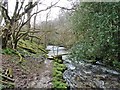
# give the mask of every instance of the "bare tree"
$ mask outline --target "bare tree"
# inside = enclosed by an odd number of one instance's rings
[[[2,10],[0,7],[0,26],[2,22],[2,18],[3,20],[1,11]],[[2,5],[2,0],[0,1],[0,5]]]
[[[6,0],[3,1],[5,2],[1,5],[0,6],[2,9],[2,14],[5,21],[6,28],[3,30],[2,39],[3,40],[2,45],[3,48],[6,48],[8,44],[8,41],[12,42],[11,43],[12,48],[16,49],[17,48],[17,44],[19,40],[23,37],[27,36],[30,31],[29,28],[30,30],[30,21],[32,17],[38,13],[43,12],[41,11],[45,11],[51,8],[59,2],[58,0],[56,3],[52,4],[46,8],[33,13],[34,14],[31,14],[31,10],[37,5],[39,4],[39,5],[42,3],[39,3],[40,0],[35,1],[34,3],[30,0],[30,1],[27,5],[23,6],[23,5],[25,1],[26,0],[22,0],[22,2],[18,2],[18,0],[16,0],[16,3],[14,12],[12,16],[10,17],[8,13],[8,7],[7,9],[8,1],[6,3]],[[28,30],[24,32],[21,32],[22,27],[27,24],[28,26]],[[26,17],[26,13],[27,15],[27,20]],[[22,12],[23,7],[24,9]],[[20,4],[20,8],[19,6]]]
[[[34,17],[34,18],[33,31],[35,32],[36,27],[36,23],[37,13]],[[32,37],[31,38],[31,43],[33,41],[33,37]],[[38,4],[37,6],[36,13],[38,10]],[[32,35],[33,34],[34,36],[34,33],[32,33],[31,32],[31,37]],[[39,42],[39,41],[38,40],[38,42]]]
[[[33,8],[31,8],[27,13],[27,19],[29,19],[31,15],[31,13]],[[27,23],[27,28],[29,32],[31,27],[30,23],[30,19]],[[31,7],[33,0],[29,0],[28,2],[28,6]]]
[[[2,5],[3,5],[2,8],[1,13],[3,17],[6,24],[7,27],[7,24],[9,24],[10,17],[8,15],[8,0],[5,0]],[[3,48],[6,47],[8,40],[8,39],[10,35],[9,29],[7,31],[6,27],[2,32],[2,36],[1,34],[2,38],[2,44],[3,46],[2,45]],[[9,26],[8,26],[8,28],[12,28]]]

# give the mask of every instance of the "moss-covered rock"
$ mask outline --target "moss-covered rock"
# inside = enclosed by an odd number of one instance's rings
[[[66,88],[67,90],[67,84],[60,81],[57,81],[57,80],[53,82],[53,87],[56,88]]]
[[[62,72],[57,70],[56,68],[53,68],[53,76],[56,76],[56,74],[62,74]]]
[[[58,59],[55,59],[53,62],[53,78],[52,83],[53,81],[53,87],[56,88],[67,88],[67,85],[64,79],[63,78],[63,73],[66,68],[67,67],[63,64],[62,60]]]
[[[30,48],[22,46],[19,45],[19,47],[24,49],[31,53],[36,54],[37,53],[33,48],[29,47]]]
[[[57,62],[61,64],[64,62],[60,59],[54,58],[55,62]]]
[[[39,54],[40,55],[41,54],[46,56],[47,58],[46,54],[47,52],[43,46],[39,45],[34,42],[32,42],[28,40],[20,40],[18,43],[19,48],[18,49],[21,53],[23,55],[28,55],[35,54],[35,55]]]

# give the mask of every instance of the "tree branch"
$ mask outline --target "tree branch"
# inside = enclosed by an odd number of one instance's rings
[[[0,5],[1,9],[2,7],[3,12],[3,14],[5,10],[5,14],[6,16],[3,15],[5,19],[8,19],[11,23],[11,20],[8,14],[8,10],[2,5]]]
[[[15,81],[15,80],[2,74],[0,74],[0,76],[5,78],[13,82]]]
[[[38,3],[37,1],[29,7],[28,7],[24,10],[25,11],[20,14],[18,19],[22,17],[24,15],[30,10],[35,7]],[[26,7],[26,6],[25,5],[25,7]]]
[[[69,8],[58,6],[54,6],[65,10],[75,10],[75,8]]]
[[[0,82],[4,84],[13,85],[14,86],[16,84],[13,83],[0,80]]]
[[[32,14],[28,20],[25,20],[27,21],[22,24],[23,27],[34,15],[47,10],[51,8],[57,4],[60,0],[57,1],[57,2],[50,6],[49,6],[45,9],[39,11]],[[30,32],[28,31],[22,35],[21,34],[16,37],[19,37],[19,39],[25,35],[27,35],[25,34]]]
[[[21,3],[21,5],[17,13],[18,16],[23,6],[25,0],[23,0]]]
[[[19,4],[18,0],[16,0],[16,4],[14,12],[13,17],[12,19],[16,18],[17,13],[16,15],[16,13],[18,9]]]

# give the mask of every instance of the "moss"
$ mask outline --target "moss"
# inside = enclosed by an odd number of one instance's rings
[[[63,72],[64,70],[64,68],[59,67],[55,68],[59,71]]]
[[[117,60],[113,60],[115,61],[112,61],[113,65],[116,70],[120,71],[120,62],[117,61]]]
[[[58,66],[52,70],[56,70],[62,72],[67,68]]]
[[[19,47],[24,49],[31,53],[36,54],[37,52],[33,49],[29,47],[19,46]]]
[[[62,76],[62,72],[57,70],[57,69],[54,68],[53,71],[53,76],[58,76],[56,75]]]
[[[3,54],[5,54],[12,55],[17,53],[13,50],[14,49],[9,48],[4,48],[6,49],[2,49],[0,52]]]
[[[62,65],[62,60],[58,59],[55,59],[53,63],[53,67],[54,65],[53,70],[53,81],[52,79],[53,87],[56,88],[67,88],[67,84],[66,84],[64,79],[63,81],[63,73],[66,68],[66,67],[63,63]]]
[[[59,60],[62,61],[62,55],[57,55],[53,58],[57,61]],[[62,63],[62,62],[61,61],[61,63]]]
[[[53,87],[56,88],[66,88],[67,90],[67,84],[60,81],[57,81],[53,82]]]
[[[30,42],[29,40],[20,40],[19,43],[19,45],[30,47],[34,49],[39,49],[37,50],[41,49],[45,51],[46,52],[45,48],[43,46],[39,45],[34,42]]]
[[[31,56],[31,53],[21,48],[17,48],[17,50],[21,55],[23,57],[29,55],[27,56]]]
[[[37,57],[38,53],[40,56],[40,54],[46,57],[48,56],[46,54],[47,52],[43,46],[39,45],[34,42],[30,42],[29,40],[20,40],[18,43],[19,49],[21,50],[18,50],[22,53],[23,57],[25,55],[31,56],[32,55],[36,55]]]
[[[57,62],[53,62],[53,66],[55,67],[59,65],[59,63]]]
[[[55,77],[54,76],[52,81],[54,82],[59,81],[63,81],[63,79],[61,78]]]
[[[67,67],[63,64],[61,64],[57,62],[54,62],[53,65],[55,67],[65,68],[64,69]]]
[[[44,47],[38,46],[38,49],[44,52],[44,53],[48,53],[48,51],[44,49],[42,48]]]
[[[63,61],[59,59],[54,58],[55,62],[57,62],[61,64],[63,63]]]

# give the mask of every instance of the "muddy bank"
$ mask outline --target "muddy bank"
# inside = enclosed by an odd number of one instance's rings
[[[9,68],[11,68],[13,73],[13,79],[15,80],[14,84],[15,82],[15,88],[27,88],[25,87],[30,88],[51,88],[52,86],[51,80],[52,78],[51,74],[52,72],[52,61],[48,60],[45,60],[47,59],[41,57],[38,59],[39,58],[35,58],[28,56],[30,57],[26,57],[24,62],[20,64],[16,62],[19,60],[19,57],[15,56],[6,55],[2,55],[2,65],[3,71],[4,71]]]

